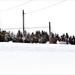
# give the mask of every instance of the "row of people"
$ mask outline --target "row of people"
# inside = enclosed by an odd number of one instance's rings
[[[25,30],[24,35],[19,29],[16,35],[14,33],[13,35],[13,31],[11,34],[9,30],[9,32],[5,31],[1,31],[0,29],[0,42],[7,42],[11,41],[15,42],[28,43],[47,43],[45,42],[53,43],[57,43],[57,41],[61,42],[60,41],[66,42],[66,44],[70,43],[71,44],[75,44],[75,38],[73,35],[72,37],[67,34],[69,33],[64,34],[60,36],[57,34],[55,34],[51,33],[51,37],[49,39],[49,36],[47,32],[43,31],[39,32],[41,31],[37,31],[34,33],[32,32],[31,34],[26,32]]]
[[[9,30],[9,32],[4,31],[0,31],[0,42],[7,42],[11,41],[16,42],[20,42],[23,43],[21,42],[28,43],[45,43],[49,41],[49,37],[47,33],[48,32],[42,31],[43,32],[38,31],[37,30],[35,34],[33,33],[30,34],[25,31],[24,34],[19,30],[15,36],[12,31],[12,33],[11,34]]]

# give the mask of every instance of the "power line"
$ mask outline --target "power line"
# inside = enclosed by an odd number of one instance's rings
[[[24,5],[29,3],[34,0],[29,0],[31,1],[28,1],[24,3],[13,7],[3,10],[0,11],[1,12],[2,12],[14,9]]]
[[[43,26],[39,27],[29,27],[25,29],[31,29],[42,28],[48,28],[48,26]]]
[[[41,26],[39,27],[26,27],[26,29],[31,29],[42,28],[48,28],[48,26]],[[3,29],[9,30],[14,29],[24,29],[22,28],[0,28]]]
[[[25,13],[28,14],[34,13],[40,11],[41,11],[54,6],[59,4],[67,0],[63,0],[59,2],[49,6],[36,10],[35,10],[31,12]]]

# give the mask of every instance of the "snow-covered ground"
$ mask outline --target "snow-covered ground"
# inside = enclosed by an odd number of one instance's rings
[[[60,44],[62,45],[58,44],[32,44],[18,43],[14,43],[8,42],[10,43],[0,43],[0,74],[75,74],[75,45],[66,45]]]

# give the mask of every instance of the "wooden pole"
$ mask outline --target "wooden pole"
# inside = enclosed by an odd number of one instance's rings
[[[51,23],[49,21],[49,43],[51,39]]]
[[[24,9],[23,11],[23,38],[24,36]]]

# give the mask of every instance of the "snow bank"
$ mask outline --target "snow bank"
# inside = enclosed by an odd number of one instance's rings
[[[52,44],[33,44],[17,43],[13,43],[9,42],[11,43],[0,43],[0,74],[75,74],[75,46],[73,45],[68,45]]]
[[[47,44],[49,43],[45,44],[40,44],[36,43],[38,44],[33,43],[35,44],[27,43],[29,44],[25,43],[14,43],[10,42],[8,43],[2,42],[4,43],[0,43],[0,52],[18,52],[31,51],[47,51],[54,52],[52,51],[65,52],[75,52],[75,46],[73,45],[59,44]]]

